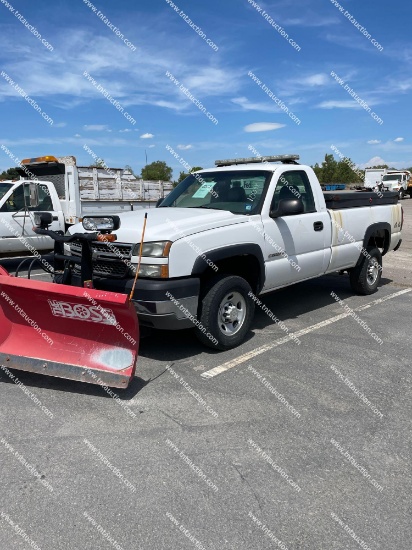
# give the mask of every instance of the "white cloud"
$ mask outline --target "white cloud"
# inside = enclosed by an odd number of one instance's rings
[[[323,73],[318,73],[320,74],[315,74],[302,79],[300,81],[302,84],[310,86],[322,86],[330,83],[330,77]]]
[[[231,102],[241,107],[245,110],[259,111],[264,112],[269,112],[280,111],[280,109],[275,103],[270,101],[268,97],[268,102],[262,103],[254,103],[250,101],[245,97],[238,97],[233,99],[232,97]]]
[[[149,145],[148,149],[149,148],[154,148],[155,146],[156,145],[153,144]]]
[[[403,137],[399,137],[395,139],[394,138],[394,142],[400,142],[404,141],[404,138]]]
[[[371,167],[381,165],[388,164],[385,160],[378,156],[376,156],[372,158],[367,162],[359,165],[360,170],[361,169],[365,169],[367,167]]]
[[[75,138],[79,138],[82,136],[79,134],[75,134],[74,138],[75,136]]]
[[[178,147],[177,148],[181,150],[187,150],[192,148],[193,146],[191,144],[185,145],[180,144],[176,146]]]
[[[120,134],[121,133],[131,132],[133,130],[129,129],[125,128],[127,129],[119,130]]]
[[[101,125],[95,124],[97,125],[85,125],[83,126],[84,130],[89,131],[109,131],[109,129],[107,125]]]
[[[49,146],[64,145],[65,147],[68,145],[74,145],[78,147],[82,143],[79,143],[79,135],[71,137],[57,138],[54,134],[50,134],[50,136],[45,138],[34,137],[36,138],[28,137],[15,140],[4,139],[0,139],[0,143],[2,143],[6,146],[20,146],[29,147],[42,145]],[[123,148],[131,146],[130,140],[119,138],[114,138],[111,136],[104,135],[104,137],[92,138],[87,135],[87,145],[91,147],[93,146],[100,147],[107,147],[111,148],[115,147],[119,147]],[[82,148],[80,154],[84,151]],[[134,146],[138,147],[140,146],[136,145]]]
[[[140,136],[141,139],[150,139],[154,137],[154,135],[150,133],[145,133]]]
[[[373,139],[375,140],[370,140],[366,142],[369,144],[377,144],[381,143],[381,140],[379,140]]]
[[[136,57],[135,53],[129,51],[120,40],[114,40],[109,36],[96,34],[88,30],[70,29],[70,33],[61,33],[54,41],[54,71],[50,73],[50,53],[44,48],[33,58],[31,49],[32,39],[28,33],[20,38],[17,51],[15,43],[0,33],[0,50],[5,61],[2,67],[10,76],[24,75],[24,82],[16,78],[16,82],[22,85],[29,96],[41,99],[46,98],[54,105],[67,109],[86,104],[93,100],[96,104],[107,105],[107,109],[115,109],[110,103],[83,74],[79,67],[85,68],[90,75],[131,113],[130,106],[153,105],[179,112],[188,111],[194,114],[193,104],[178,87],[164,74],[172,67],[175,76],[200,100],[205,103],[206,96],[217,97],[235,94],[242,84],[244,69],[234,68],[210,57],[206,47],[203,55],[199,49],[188,47],[188,39],[177,36],[174,45],[180,40],[180,50],[172,49],[165,51],[161,40],[171,38],[168,30],[153,33],[153,28],[141,28],[140,41],[146,44],[145,55]],[[10,99],[14,101],[20,98],[13,87],[1,79],[0,86],[0,102]]]
[[[360,165],[360,168],[363,169],[374,166],[386,164],[387,165],[391,168],[401,169],[405,169],[405,166],[407,166],[408,161],[401,161],[385,160],[382,158],[378,156],[371,158],[367,163],[365,163]]]
[[[253,123],[248,125],[244,127],[244,131],[247,132],[261,132],[274,130],[279,129],[285,126],[284,124],[274,123],[264,122],[260,122],[258,123]]]
[[[62,128],[66,126],[67,124],[64,122],[59,122],[61,123],[53,124],[53,128]]]
[[[355,35],[346,33],[332,34],[329,33],[321,37],[325,40],[341,46],[357,50],[370,51],[370,43],[366,40],[364,38],[360,32],[359,35]]]
[[[327,73],[315,73],[312,74],[295,78],[284,79],[279,83],[279,87],[277,95],[282,99],[288,97],[288,103],[291,104],[291,98],[298,98],[300,102],[307,102],[307,94],[318,94],[321,87],[329,87],[333,86],[333,81]]]
[[[329,26],[333,24],[337,24],[340,22],[338,18],[334,17],[330,17],[320,18],[318,13],[314,13],[305,17],[297,18],[286,19],[282,21],[282,25],[293,26],[317,27],[324,26]]]
[[[317,105],[318,108],[325,109],[332,109],[336,108],[345,109],[361,109],[362,107],[356,102],[352,100],[344,100],[340,101],[330,100],[329,101],[325,101]]]
[[[227,69],[222,69],[211,67],[205,67],[205,68],[198,66],[195,71],[182,78],[183,83],[193,94],[195,90],[204,95],[219,95],[221,94],[235,91],[239,87],[241,71],[238,69],[238,75],[231,74],[229,78]]]

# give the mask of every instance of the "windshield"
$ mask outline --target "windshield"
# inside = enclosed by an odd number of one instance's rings
[[[229,211],[235,214],[249,215],[259,213],[264,199],[265,192],[272,176],[273,172],[260,170],[252,171],[237,171],[225,171],[207,172],[199,174],[191,174],[184,180],[165,198],[159,207],[198,208],[204,208]]]
[[[8,191],[12,188],[13,184],[0,182],[0,200],[6,195]]]
[[[387,175],[383,176],[383,181],[392,181],[390,180],[398,181],[401,177],[402,176],[398,175],[392,174],[394,175]]]

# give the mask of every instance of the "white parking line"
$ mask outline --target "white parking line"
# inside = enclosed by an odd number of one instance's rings
[[[254,357],[281,345],[291,340],[319,329],[323,327],[338,321],[351,315],[351,313],[342,313],[319,323],[310,326],[294,333],[292,333],[269,344],[263,345],[221,365],[214,368],[201,374],[201,377],[207,379],[212,378],[240,364],[245,362]],[[361,311],[389,300],[412,291],[412,289],[406,289],[373,301],[368,304],[353,309],[353,311]]]

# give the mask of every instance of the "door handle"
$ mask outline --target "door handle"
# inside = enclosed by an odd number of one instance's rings
[[[323,230],[323,222],[321,221],[316,221],[318,222],[314,222],[313,226],[315,231],[319,231]]]

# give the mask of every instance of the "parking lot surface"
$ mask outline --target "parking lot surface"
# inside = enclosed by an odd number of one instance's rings
[[[1,467],[0,495],[2,518],[0,549],[28,549],[27,538],[43,550],[112,548],[157,550],[194,548],[244,550],[278,548],[293,550],[337,550],[361,548],[403,550],[410,548],[411,440],[411,350],[408,321],[412,304],[412,199],[404,200],[405,222],[401,249],[383,258],[383,277],[378,292],[370,297],[353,295],[347,275],[328,275],[262,297],[263,303],[287,326],[287,333],[258,307],[252,331],[242,346],[224,353],[202,348],[191,331],[157,332],[142,340],[136,376],[129,389],[111,397],[103,388],[14,371],[24,387],[0,370],[0,455]],[[19,260],[0,261],[10,271]],[[33,277],[47,280],[37,269]]]

